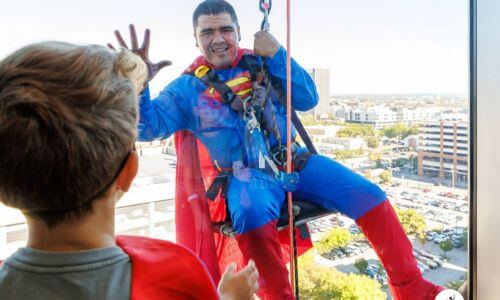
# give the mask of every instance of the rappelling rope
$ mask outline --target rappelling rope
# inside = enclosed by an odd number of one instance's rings
[[[286,18],[287,38],[287,44],[286,51],[287,55],[286,70],[286,81],[287,85],[286,90],[286,124],[287,132],[286,171],[288,174],[292,173],[292,139],[291,118],[292,114],[291,97],[291,57],[290,52],[291,48],[290,43],[290,0],[287,0],[287,14]],[[298,277],[296,240],[295,227],[292,192],[287,192],[287,197],[289,221],[290,253],[290,280],[293,291],[297,300],[299,299]],[[259,0],[259,9],[264,15],[261,27],[261,31],[269,31],[269,15],[272,5],[271,0]]]
[[[289,0],[287,0],[286,22],[287,40],[287,61],[286,68],[287,74],[286,78],[287,84],[286,101],[287,145],[287,160],[286,169],[287,173],[292,173],[292,151],[291,146],[292,140],[291,131],[292,133],[291,124],[292,107],[291,98],[292,94],[291,83],[291,42],[290,9],[291,4]],[[299,300],[298,285],[297,252],[296,249],[295,223],[294,218],[292,192],[287,193],[288,204],[290,247],[290,273],[292,289],[294,291],[296,299]]]
[[[292,113],[292,83],[290,47],[290,0],[287,0],[286,23],[287,34],[286,57],[286,130],[287,134],[286,141],[286,172],[291,175],[292,172],[292,123],[291,119]],[[287,192],[288,206],[288,227],[290,231],[290,281],[292,286],[292,290],[295,295],[295,299],[299,300],[299,286],[297,262],[297,241],[295,233],[295,222],[292,197],[292,192]],[[269,31],[269,14],[271,10],[272,4],[271,0],[259,0],[259,9],[264,15],[261,26],[261,31]],[[265,59],[263,67],[265,70]]]

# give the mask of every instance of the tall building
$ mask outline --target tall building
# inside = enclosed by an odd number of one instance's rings
[[[393,125],[398,122],[397,115],[398,117],[397,111],[388,107],[382,106],[374,106],[372,107],[359,107],[351,108],[347,109],[344,113],[345,120],[348,122],[355,123],[368,124],[372,125],[376,128],[380,128]]]
[[[311,76],[316,86],[319,98],[319,102],[317,106],[308,112],[312,114],[317,117],[323,114],[327,114],[331,113],[330,108],[330,73],[329,69],[314,68],[309,70],[308,71],[309,75]]]
[[[437,118],[444,109],[437,107],[409,108],[403,107],[393,107],[378,105],[377,106],[355,107],[350,107],[344,110],[344,117],[347,122],[367,124],[371,124],[378,129],[400,123],[410,125],[418,123],[422,121],[432,120]]]
[[[432,120],[436,120],[437,117],[442,113],[443,109],[442,107],[421,107],[411,108],[401,107],[397,109],[398,117],[398,122],[411,125],[412,124],[416,124],[422,121]]]
[[[439,121],[437,122],[430,122],[422,123],[419,127],[419,143],[418,166],[418,175],[427,177],[452,180],[454,183],[467,181],[467,177],[468,167],[467,163],[468,157],[468,124],[463,121]]]

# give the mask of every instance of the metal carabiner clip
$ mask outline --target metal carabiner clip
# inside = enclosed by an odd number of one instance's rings
[[[264,31],[269,31],[270,26],[269,21],[269,15],[272,5],[272,4],[271,0],[260,0],[259,4],[259,8],[262,13],[264,14],[264,18],[262,23],[261,26],[261,30]]]

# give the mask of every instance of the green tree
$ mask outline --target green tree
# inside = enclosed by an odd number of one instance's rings
[[[418,135],[418,125],[414,125],[416,126],[409,127],[405,133],[404,132],[404,137],[402,138],[405,138],[411,135]]]
[[[336,159],[342,161],[348,158],[358,157],[364,154],[363,150],[361,149],[355,149],[353,150],[337,150],[334,152],[335,154]]]
[[[383,134],[388,138],[397,138],[401,137],[406,127],[404,124],[399,123],[394,125],[383,129]]]
[[[424,216],[413,209],[405,209],[407,210],[396,209],[396,212],[401,223],[406,233],[410,235],[414,234],[420,237],[425,235],[424,232],[426,225]]]
[[[378,152],[371,152],[368,157],[369,157],[370,160],[375,162],[380,160],[381,158],[381,154]]]
[[[374,148],[378,148],[379,146],[379,140],[378,138],[374,136],[371,136],[367,138],[367,143],[368,147],[374,149]]]
[[[315,262],[312,252],[309,252],[299,258],[299,274],[300,298],[305,299],[319,300],[328,299],[334,299],[347,300],[362,299],[385,300],[387,295],[381,290],[380,284],[375,280],[364,275],[350,274],[348,275],[340,272],[334,268],[326,267]]]
[[[383,274],[385,270],[381,262],[379,261],[377,261],[377,271],[375,271],[379,274]]]
[[[370,125],[362,124],[349,124],[337,132],[337,136],[340,137],[366,137],[375,136],[378,134],[376,130]]]
[[[314,116],[310,114],[306,113],[299,115],[300,119],[304,126],[309,126],[318,125],[321,123],[317,120],[316,120]]]
[[[443,252],[444,254],[445,259],[446,257],[446,253],[454,248],[453,243],[448,239],[445,240],[439,243],[440,248]]]
[[[354,234],[352,234],[352,240],[353,242],[366,241],[366,239],[365,235],[361,232],[360,233]]]
[[[331,252],[331,250],[347,246],[352,240],[352,235],[347,229],[343,228],[334,228],[326,234],[321,240],[315,243],[315,247],[320,254]]]
[[[409,161],[407,158],[397,158],[396,160],[392,160],[392,167],[402,167],[406,165]]]
[[[413,135],[418,134],[418,126],[413,126],[413,127],[400,123],[391,126],[383,129],[382,131],[383,135],[384,135],[389,138],[398,138],[403,139],[409,136],[409,135]]]
[[[446,284],[446,288],[447,287],[451,289],[456,290],[458,291],[460,287],[464,284],[465,280],[451,280]]]
[[[468,236],[467,232],[464,232],[461,237],[460,240],[459,247],[462,248],[467,249],[468,245]]]
[[[380,179],[382,184],[387,184],[391,183],[392,179],[392,175],[388,170],[384,170],[379,176]]]
[[[363,258],[360,258],[355,261],[354,265],[359,272],[359,273],[364,274],[365,274],[366,270],[367,270],[368,264],[367,260]]]

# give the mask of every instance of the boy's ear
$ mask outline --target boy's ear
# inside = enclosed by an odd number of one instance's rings
[[[135,150],[129,154],[127,161],[125,165],[118,176],[116,180],[116,186],[124,192],[128,191],[131,185],[133,180],[137,174],[138,170],[138,165],[139,161],[138,156]]]

